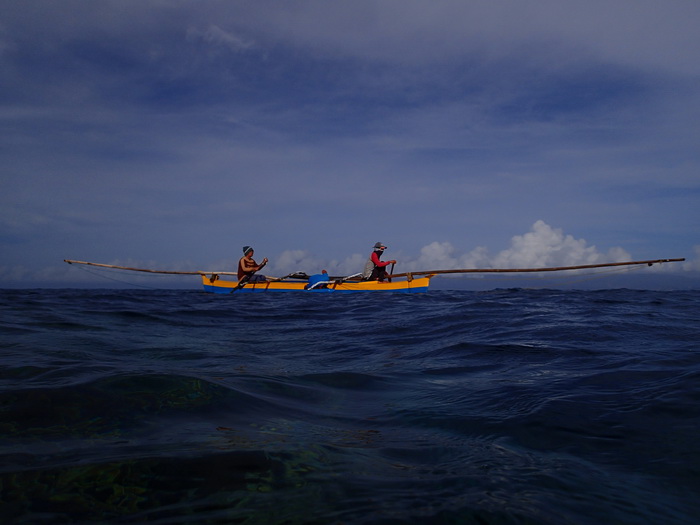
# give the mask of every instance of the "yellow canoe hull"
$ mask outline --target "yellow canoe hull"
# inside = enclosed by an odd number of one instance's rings
[[[409,279],[404,278],[394,279],[390,282],[366,281],[352,281],[328,284],[325,288],[316,288],[308,290],[308,283],[304,281],[268,281],[246,284],[241,288],[237,288],[239,282],[221,279],[216,276],[202,275],[203,288],[206,292],[223,294],[228,293],[273,292],[290,292],[323,293],[346,292],[403,292],[416,293],[427,292],[431,276]]]

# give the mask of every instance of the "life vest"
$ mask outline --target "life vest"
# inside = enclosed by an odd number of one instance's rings
[[[370,257],[366,263],[363,271],[362,276],[365,280],[370,278],[373,271],[376,266],[374,262],[372,260],[370,255]]]

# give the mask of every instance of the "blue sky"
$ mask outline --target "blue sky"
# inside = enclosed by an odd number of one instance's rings
[[[96,278],[62,262],[64,258],[174,270],[233,270],[245,244],[254,246],[257,258],[269,257],[268,274],[321,270],[347,274],[360,270],[375,241],[386,243],[399,271],[449,268],[542,266],[685,257],[686,263],[665,266],[662,271],[696,277],[700,267],[700,31],[700,2],[686,0],[549,1],[361,1],[349,2],[25,0],[0,6],[0,185],[0,287],[92,285]]]

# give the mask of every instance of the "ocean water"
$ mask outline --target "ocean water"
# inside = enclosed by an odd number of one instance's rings
[[[697,524],[700,518],[700,291],[665,292],[630,290],[576,291],[502,289],[484,292],[432,291],[426,294],[248,294],[220,296],[181,290],[6,290],[0,292],[0,514],[4,523],[91,523],[389,524],[410,523],[491,524]]]

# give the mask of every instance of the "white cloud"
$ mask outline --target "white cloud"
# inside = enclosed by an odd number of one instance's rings
[[[541,220],[537,220],[528,233],[512,237],[510,247],[493,255],[484,247],[478,247],[463,255],[457,255],[454,246],[448,242],[434,242],[422,248],[420,257],[408,263],[412,271],[465,268],[532,268],[570,266],[630,261],[630,255],[622,247],[614,247],[604,253],[599,251],[595,246],[589,246],[585,239],[576,239],[570,235],[565,235],[561,229],[553,228]]]
[[[427,269],[452,269],[457,267],[458,259],[455,255],[455,248],[450,242],[435,242],[423,247],[417,260],[411,263],[412,270]]]
[[[684,270],[689,271],[700,271],[700,245],[695,245],[693,248],[694,254],[694,258],[688,260],[684,262],[682,266]]]
[[[288,250],[283,252],[271,262],[267,271],[284,274],[300,271],[311,272],[316,272],[311,269],[318,265],[318,263],[311,254],[303,250]]]
[[[187,33],[188,38],[194,40],[200,39],[210,44],[226,47],[232,51],[237,52],[241,52],[250,49],[254,46],[253,42],[246,40],[231,32],[223,30],[218,25],[211,24],[205,32],[194,28],[190,28]]]
[[[595,264],[603,262],[619,262],[631,260],[629,254],[620,248],[614,248],[606,254],[599,252],[595,246],[588,246],[584,239],[576,239],[570,235],[564,235],[563,230],[553,228],[540,219],[534,223],[530,232],[512,238],[510,248],[500,252],[492,261],[494,267],[504,268],[570,266],[576,265]]]
[[[539,219],[526,234],[513,236],[510,247],[493,255],[484,247],[478,247],[465,254],[458,254],[454,245],[449,242],[432,242],[422,247],[417,258],[395,256],[398,261],[396,271],[421,271],[466,268],[531,268],[569,266],[631,261],[631,255],[621,247],[614,247],[605,252],[601,252],[594,246],[589,246],[585,239],[576,239],[571,235],[565,235],[561,229],[554,228]],[[313,273],[326,269],[332,275],[348,275],[361,271],[369,254],[355,254],[341,261],[320,258],[304,250],[289,250],[274,258],[269,267],[270,274],[285,274],[297,271]],[[385,254],[384,261],[395,257]]]

